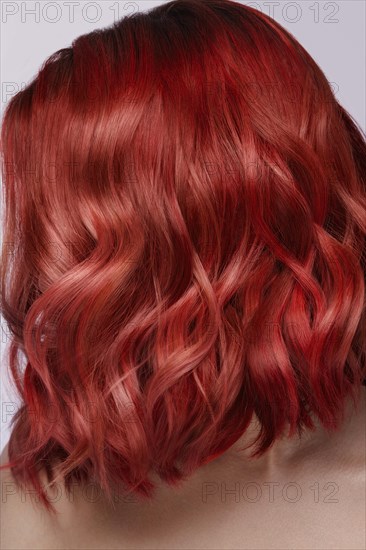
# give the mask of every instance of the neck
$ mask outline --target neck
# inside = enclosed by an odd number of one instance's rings
[[[269,472],[284,469],[300,463],[306,459],[312,459],[327,455],[333,447],[335,452],[341,440],[349,441],[350,449],[356,447],[355,442],[360,440],[355,434],[364,431],[365,427],[364,419],[366,415],[366,387],[362,385],[356,402],[350,398],[346,399],[343,417],[338,427],[331,430],[326,430],[317,418],[313,418],[314,428],[305,430],[301,433],[288,437],[286,430],[271,446],[262,456],[252,459],[251,454],[254,448],[252,444],[260,433],[260,422],[254,415],[245,433],[229,450],[222,458],[228,457],[232,460],[240,460],[247,459],[246,463],[250,469],[254,468]]]

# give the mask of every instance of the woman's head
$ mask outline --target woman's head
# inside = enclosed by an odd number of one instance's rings
[[[2,281],[2,310],[11,332],[9,363],[23,403],[15,418],[8,452],[17,478],[37,485],[37,469],[60,464],[67,483],[74,479],[96,479],[106,492],[117,482],[145,497],[152,495],[151,473],[172,484],[225,451],[243,434],[254,412],[262,427],[253,452],[261,455],[285,429],[291,434],[311,427],[316,416],[327,429],[337,427],[346,396],[355,396],[365,376],[365,313],[366,147],[364,137],[348,113],[339,105],[323,73],[297,41],[275,21],[253,9],[227,0],[174,0],[147,12],[126,17],[109,28],[87,33],[50,57],[30,84],[10,101],[4,117],[1,140],[5,198]]]

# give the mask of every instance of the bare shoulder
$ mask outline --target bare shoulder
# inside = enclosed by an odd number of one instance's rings
[[[236,452],[234,461],[230,454],[208,465],[189,480],[179,493],[163,487],[152,505],[121,501],[112,509],[106,507],[104,501],[75,488],[74,497],[69,499],[63,490],[55,503],[59,515],[51,515],[26,491],[17,486],[9,469],[0,470],[1,488],[1,548],[5,550],[106,549],[197,548],[217,548],[314,548],[365,549],[366,474],[365,469],[366,437],[366,387],[362,387],[357,409],[349,405],[343,426],[335,433],[311,433],[298,451],[296,445],[285,448],[277,470],[275,461],[273,471],[266,469],[265,463],[247,463]],[[202,498],[202,484],[208,479],[216,481],[218,486],[236,487],[254,483],[264,490],[255,505],[247,501],[244,493],[233,500],[233,495],[224,498],[219,492],[206,502]],[[282,489],[288,485],[298,487],[301,497],[296,502],[283,498]],[[270,500],[264,497],[272,474],[277,488]],[[8,460],[6,447],[1,456],[1,465]],[[262,530],[260,520],[266,517],[266,529]],[[278,529],[286,519],[286,530]],[[224,512],[225,522],[220,521]]]
[[[34,494],[29,490],[20,488],[15,481],[11,472],[10,468],[0,469],[1,495],[1,524],[0,547],[4,550],[17,550],[30,549],[34,550],[43,549],[51,550],[63,548],[59,535],[56,536],[56,527],[55,522],[36,500]],[[3,465],[8,461],[8,446],[6,446],[1,454],[0,460],[0,464]]]

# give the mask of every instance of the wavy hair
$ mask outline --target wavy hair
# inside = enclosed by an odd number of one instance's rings
[[[244,434],[254,414],[261,426],[250,456],[261,456],[285,430],[288,436],[313,428],[316,417],[328,431],[339,428],[347,396],[356,401],[366,374],[365,286],[366,184],[366,144],[361,129],[337,100],[326,77],[305,49],[280,24],[254,9],[229,0],[174,0],[146,12],[130,15],[108,27],[81,36],[46,60],[35,78],[8,103],[1,131],[5,207],[1,281],[2,313],[10,329],[9,367],[23,403],[13,419],[8,462],[17,481],[32,484],[49,510],[54,510],[38,478],[42,467],[54,481],[56,464],[67,488],[75,480],[96,480],[108,496],[117,483],[143,499],[154,497],[154,474],[172,486],[186,479],[195,469],[219,456]]]

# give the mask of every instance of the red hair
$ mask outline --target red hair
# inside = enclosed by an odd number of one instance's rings
[[[357,398],[365,373],[365,313],[366,143],[360,129],[336,99],[323,73],[299,43],[275,21],[252,8],[227,0],[175,0],[144,13],[129,15],[110,27],[83,35],[48,59],[34,80],[9,101],[1,133],[5,198],[2,281],[2,311],[11,333],[9,364],[23,403],[13,419],[8,456],[16,479],[33,485],[51,511],[52,507],[37,478],[43,466],[52,478],[57,463],[67,486],[75,479],[96,480],[108,495],[117,483],[143,497],[153,497],[152,473],[173,485],[228,449],[244,433],[254,413],[262,426],[252,456],[262,455],[285,430],[291,435],[314,427],[315,416],[329,430],[339,427],[347,397]]]

